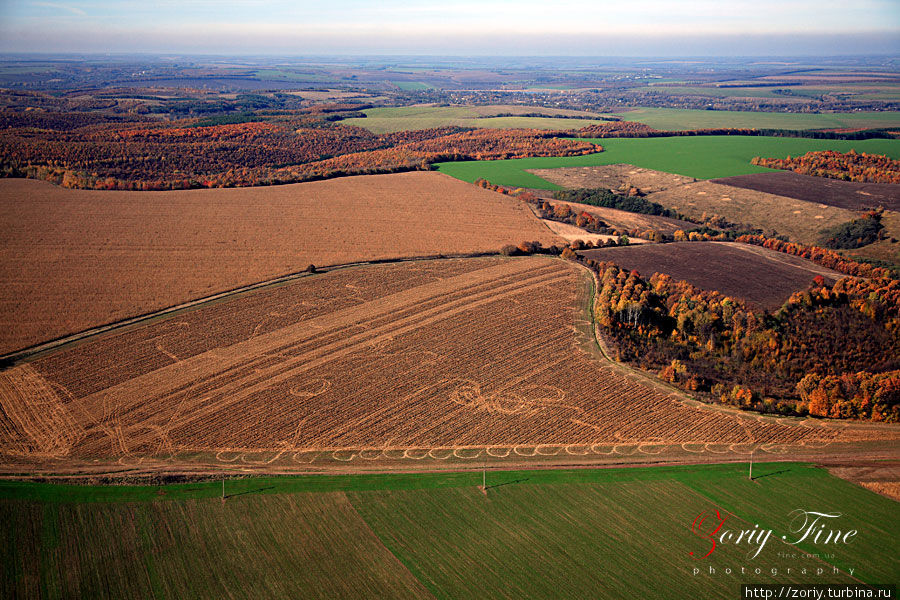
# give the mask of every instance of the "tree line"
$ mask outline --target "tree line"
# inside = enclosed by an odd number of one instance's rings
[[[263,119],[236,118],[234,122],[208,124],[195,119],[164,123],[157,122],[93,123],[69,129],[43,129],[31,127],[11,127],[0,131],[0,175],[43,179],[70,188],[150,190],[263,185],[302,181],[352,174],[380,173],[429,168],[431,163],[439,161],[582,155],[600,151],[600,147],[585,141],[559,138],[554,133],[541,130],[492,130],[451,127],[378,135],[361,128],[335,124],[327,119],[332,114],[327,107],[299,116],[280,116]]]
[[[900,183],[900,162],[883,155],[857,153],[852,149],[846,153],[834,151],[812,151],[798,157],[789,156],[785,159],[754,157],[751,162],[755,165],[776,169],[788,170],[801,174],[857,182],[884,183]]]
[[[597,273],[600,284],[595,310],[598,323],[615,342],[621,360],[658,373],[659,377],[710,401],[730,404],[746,409],[773,413],[900,422],[900,300],[900,282],[892,279],[842,279],[830,286],[819,277],[807,290],[795,293],[774,315],[753,310],[743,302],[658,273],[647,279],[612,263],[588,259],[583,262]]]

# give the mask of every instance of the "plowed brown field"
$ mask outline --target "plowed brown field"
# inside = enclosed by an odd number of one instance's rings
[[[682,242],[581,251],[586,257],[601,261],[611,261],[626,269],[636,270],[643,276],[648,278],[656,272],[668,274],[677,279],[685,280],[697,287],[709,290],[716,290],[728,296],[741,299],[762,308],[775,309],[780,308],[793,292],[806,289],[818,274],[832,282],[844,277],[841,273],[820,266],[808,260],[752,245],[729,242]]]
[[[318,266],[385,258],[498,250],[502,245],[534,239],[547,244],[560,241],[519,202],[437,173],[415,172],[401,174],[354,177],[274,187],[164,192],[114,192],[70,190],[31,180],[0,180],[0,354],[101,325],[304,269],[310,263]]]
[[[806,445],[883,435],[817,424],[783,422],[689,405],[667,390],[648,384],[582,350],[576,331],[584,332],[583,295],[587,272],[557,258],[447,260],[345,268],[244,296],[90,342],[0,372],[0,451],[6,464],[41,461],[58,469],[99,460],[138,461],[149,458],[174,464],[202,455],[221,464],[307,463],[325,451],[340,460],[381,455],[397,458],[444,458],[461,449],[487,448],[491,456],[504,456],[519,447],[550,447],[580,455],[626,445],[634,453],[648,444],[676,444],[691,452],[748,443],[771,449],[780,444]]]
[[[713,182],[811,202],[824,204],[855,211],[883,208],[894,211],[900,210],[900,184],[852,182],[800,174],[788,171],[744,175],[715,179]]]

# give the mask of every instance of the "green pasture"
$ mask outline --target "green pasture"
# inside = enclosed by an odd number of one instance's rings
[[[538,107],[530,107],[494,105],[490,106],[426,106],[382,107],[365,110],[366,118],[357,118],[342,120],[343,124],[363,127],[375,133],[387,133],[408,130],[416,130],[449,126],[480,128],[529,128],[555,130],[575,129],[602,122],[601,120],[571,119],[553,118],[553,114],[582,114],[575,111],[563,111]],[[525,117],[517,116],[497,117],[493,115],[522,112],[547,114],[545,117]]]
[[[535,158],[489,161],[465,161],[436,164],[438,170],[461,180],[472,182],[482,177],[497,185],[556,190],[560,187],[526,171],[532,169],[596,166],[622,163],[701,179],[705,179],[771,171],[749,163],[754,156],[775,157],[797,156],[813,150],[831,150],[867,152],[900,158],[900,140],[875,139],[858,141],[824,140],[754,136],[693,136],[657,138],[622,138],[590,140],[603,146],[604,152],[584,156]]]
[[[900,112],[815,113],[817,114],[707,110],[657,108],[637,108],[616,114],[623,119],[644,123],[656,129],[667,131],[712,128],[766,128],[795,130],[833,128],[869,128],[900,127]]]
[[[420,90],[433,89],[433,86],[427,84],[422,82],[406,81],[392,81],[391,84],[404,91],[415,91]]]
[[[745,97],[776,98],[783,97],[772,92],[773,88],[764,87],[762,88],[747,87],[723,88],[700,86],[664,86],[652,84],[644,88],[639,88],[634,91],[654,92],[663,94],[709,96],[725,98],[728,97]]]
[[[893,550],[900,528],[896,502],[801,463],[757,463],[750,481],[747,464],[603,469],[488,471],[486,495],[480,490],[481,472],[431,474],[315,476],[228,480],[223,503],[219,481],[168,486],[113,486],[87,487],[8,482],[0,484],[2,597],[193,598],[207,597],[562,598],[734,598],[741,583],[896,583],[900,577],[900,561]],[[842,515],[828,526],[858,532],[851,543],[826,547],[806,542],[793,546],[781,542],[781,535],[792,537],[790,512],[796,508]],[[717,508],[725,519],[723,527],[735,530],[774,530],[756,557],[750,544],[720,543],[709,557],[699,558],[709,550],[710,540],[692,531],[693,520],[702,513],[713,514]]]

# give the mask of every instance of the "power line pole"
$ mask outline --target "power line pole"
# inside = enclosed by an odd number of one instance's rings
[[[487,493],[486,480],[486,466],[483,462],[483,490],[486,496]]]
[[[222,502],[224,503],[226,498],[225,493],[225,478],[223,474],[222,481]]]
[[[753,460],[753,449],[751,449],[750,457],[749,474],[749,478],[752,482],[753,478],[752,474]]]

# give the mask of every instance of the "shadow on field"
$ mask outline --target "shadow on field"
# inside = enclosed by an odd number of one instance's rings
[[[790,469],[785,469],[781,470],[757,476],[755,476],[750,480],[754,481],[767,477],[768,477],[784,473],[789,472],[792,470]]]
[[[269,486],[265,487],[254,489],[232,494],[226,494],[225,499],[232,498],[248,494],[253,494],[263,492],[268,490],[275,489],[275,486]]]
[[[529,478],[523,478],[507,482],[491,485],[489,485],[484,489],[488,490],[497,488],[508,485],[515,484],[523,482],[528,481]]]

